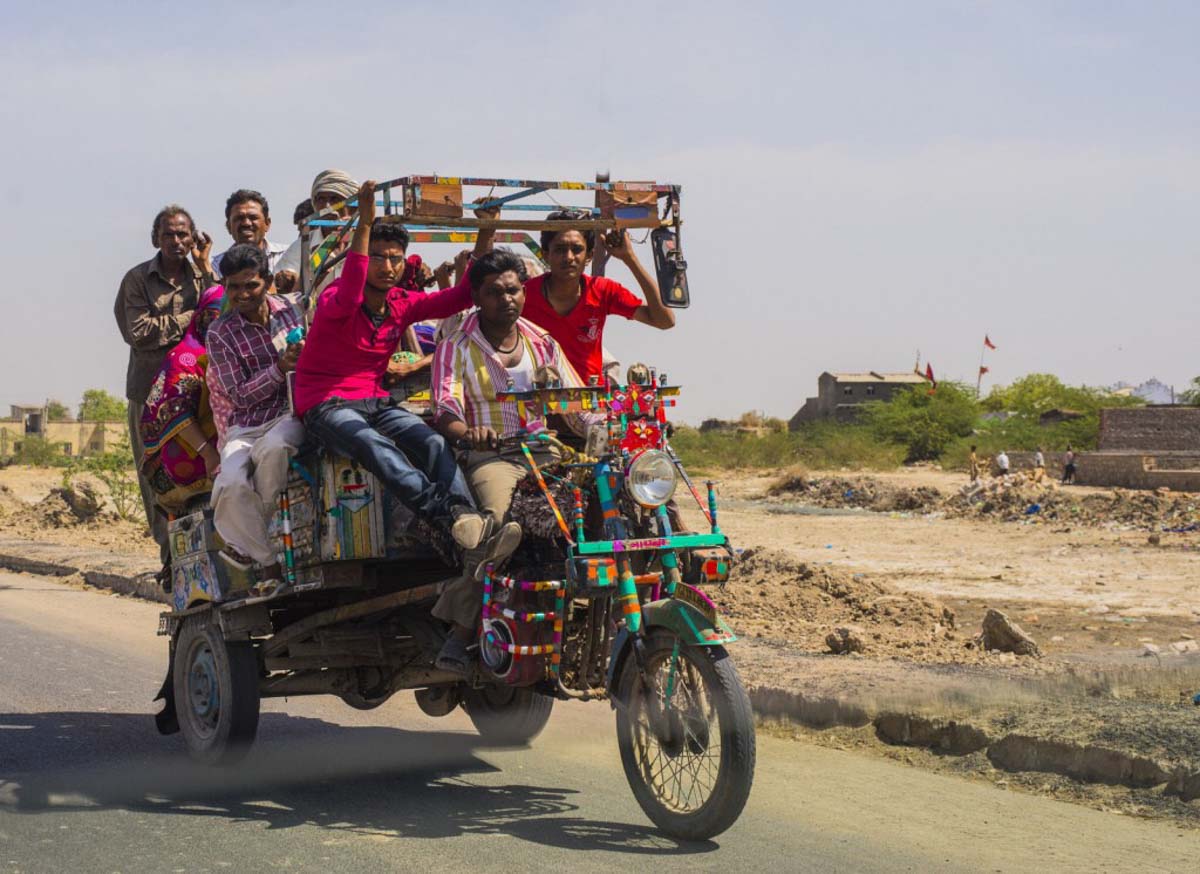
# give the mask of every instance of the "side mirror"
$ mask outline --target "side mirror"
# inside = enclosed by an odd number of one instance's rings
[[[690,306],[690,295],[686,273],[687,265],[679,248],[677,236],[673,230],[659,227],[652,231],[651,238],[657,281],[665,305],[674,308],[686,308]]]

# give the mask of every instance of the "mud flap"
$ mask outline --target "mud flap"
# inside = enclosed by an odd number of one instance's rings
[[[166,677],[154,701],[164,700],[164,707],[159,713],[155,714],[155,723],[160,734],[167,735],[178,733],[180,728],[177,716],[176,705],[173,684],[173,670],[175,653],[173,644],[170,652]]]
[[[683,643],[701,646],[723,645],[737,640],[736,635],[706,600],[699,600],[700,596],[690,587],[681,585],[677,588],[675,597],[662,599],[642,606],[643,621],[648,631],[655,627],[662,627],[674,633]]]
[[[736,635],[724,621],[711,610],[711,615],[702,608],[678,597],[660,599],[642,606],[643,621],[646,635],[656,628],[663,628],[671,632],[686,645],[706,646],[723,645],[737,640]],[[641,645],[641,638],[621,628],[614,639],[607,674],[607,683],[613,707],[623,707],[626,702],[620,701],[617,686],[624,663],[629,653]],[[683,595],[688,587],[680,586],[676,594]]]

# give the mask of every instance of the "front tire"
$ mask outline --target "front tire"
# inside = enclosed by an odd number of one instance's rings
[[[173,685],[179,726],[190,755],[196,760],[207,764],[224,765],[235,763],[245,756],[255,739],[259,718],[260,706],[258,661],[252,643],[226,641],[218,628],[204,614],[190,617],[183,624],[175,645]]]
[[[649,818],[668,835],[681,840],[706,840],[728,829],[740,815],[751,791],[756,757],[755,729],[749,701],[733,663],[723,647],[686,645],[670,632],[656,630],[646,638],[644,650],[646,689],[634,652],[627,655],[618,685],[617,735],[624,770],[636,800]],[[675,686],[668,701],[667,688],[673,682]]]
[[[552,711],[554,699],[538,694],[529,688],[498,685],[488,685],[478,689],[464,689],[461,704],[480,735],[487,743],[506,746],[528,745],[544,728]]]

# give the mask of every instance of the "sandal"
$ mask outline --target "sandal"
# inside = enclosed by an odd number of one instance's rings
[[[465,677],[469,674],[470,664],[470,658],[467,644],[452,634],[446,640],[436,658],[435,665],[438,669],[447,671]]]

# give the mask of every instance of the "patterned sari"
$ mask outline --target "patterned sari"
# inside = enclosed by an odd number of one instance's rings
[[[153,488],[158,502],[166,511],[176,513],[182,511],[189,499],[211,489],[213,473],[207,470],[203,456],[182,435],[188,424],[196,424],[206,439],[215,442],[217,433],[205,380],[207,356],[204,344],[208,327],[222,311],[224,288],[216,285],[203,294],[183,339],[169,352],[147,398],[139,428],[145,450],[141,466]]]

